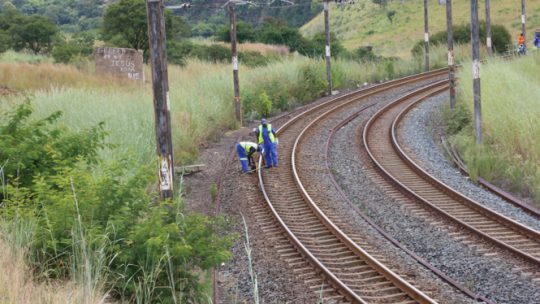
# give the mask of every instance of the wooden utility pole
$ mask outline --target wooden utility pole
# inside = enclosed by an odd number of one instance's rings
[[[241,108],[240,93],[239,84],[238,63],[237,48],[236,25],[235,4],[233,1],[229,1],[228,6],[228,10],[230,21],[230,35],[232,56],[233,70],[234,95],[235,107],[235,113],[236,119],[242,127],[242,117]]]
[[[527,36],[526,35],[526,21],[525,4],[525,0],[521,0],[521,15],[522,31],[524,39],[524,46],[526,47]]]
[[[454,64],[453,43],[453,36],[452,13],[452,0],[446,0],[446,6],[447,28],[447,32],[448,56],[449,78],[449,84],[450,106],[451,109],[455,109],[455,68]]]
[[[486,43],[488,55],[490,56],[493,54],[492,45],[492,39],[491,26],[490,7],[490,0],[485,0],[486,26]]]
[[[151,64],[153,88],[153,99],[155,114],[155,126],[157,151],[159,162],[159,168],[158,173],[159,179],[160,199],[164,200],[173,198],[173,182],[174,172],[173,159],[172,140],[170,116],[169,93],[167,68],[165,22],[164,13],[164,6],[162,0],[147,0],[147,14],[149,45]]]
[[[425,69],[427,71],[429,71],[429,41],[428,20],[428,0],[424,0],[424,39]]]
[[[479,35],[478,12],[478,0],[471,0],[471,28],[472,50],[472,64],[473,82],[474,104],[474,119],[476,139],[476,144],[482,144],[481,110],[481,101],[480,80]]]
[[[325,33],[326,41],[325,50],[325,54],[327,73],[328,91],[328,95],[331,96],[332,94],[332,86],[331,63],[330,39],[329,18],[329,7],[328,0],[324,0],[324,15]]]

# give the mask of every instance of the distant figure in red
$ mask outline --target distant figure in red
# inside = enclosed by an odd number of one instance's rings
[[[524,55],[526,52],[525,43],[525,39],[523,33],[520,33],[518,36],[518,54],[520,55]]]
[[[518,45],[520,45],[525,43],[525,40],[523,34],[524,33],[520,33],[518,36]]]

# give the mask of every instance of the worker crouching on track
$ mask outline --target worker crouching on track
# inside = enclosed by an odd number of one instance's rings
[[[255,162],[254,157],[255,152],[263,153],[263,147],[252,142],[240,142],[236,144],[237,151],[242,167],[243,174],[251,171],[248,169],[255,170],[256,166]]]
[[[263,118],[261,121],[261,123],[255,132],[257,137],[258,143],[259,145],[263,145],[264,149],[267,153],[264,153],[266,162],[266,168],[276,167],[278,166],[278,162],[277,147],[278,141],[275,130],[272,128],[271,124],[267,123],[267,120]]]

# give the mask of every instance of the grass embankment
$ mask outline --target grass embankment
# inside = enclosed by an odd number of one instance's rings
[[[330,1],[330,25],[331,31],[335,32],[346,48],[352,50],[362,46],[370,45],[374,47],[374,52],[379,55],[390,56],[397,56],[403,58],[410,58],[413,45],[418,41],[423,39],[424,34],[423,1],[392,1],[384,9],[369,0],[360,0],[353,3],[348,3],[341,6]],[[491,24],[504,25],[510,32],[512,39],[516,39],[517,35],[521,30],[521,9],[519,1],[507,0],[491,0]],[[429,30],[431,35],[446,30],[446,5],[439,5],[437,1],[429,1]],[[540,23],[540,1],[528,1],[526,9],[527,38],[530,44],[533,31]],[[452,1],[454,25],[470,23],[470,1]],[[302,27],[302,34],[309,36],[319,32],[325,32],[322,13]],[[479,20],[485,20],[485,12],[484,1],[479,1]],[[391,22],[387,15],[391,11],[395,12]]]
[[[0,84],[4,87],[34,95],[35,116],[43,117],[58,109],[64,112],[60,122],[74,130],[80,130],[104,121],[109,134],[108,141],[116,145],[116,149],[106,152],[105,158],[110,160],[125,156],[128,152],[140,162],[150,162],[155,152],[154,118],[149,70],[146,66],[146,84],[139,85],[105,76],[95,75],[90,64],[78,69],[72,66],[50,64],[45,57],[26,56],[10,52],[0,57]],[[175,162],[183,164],[192,162],[197,156],[199,148],[216,139],[226,130],[237,127],[234,117],[234,109],[232,85],[232,70],[230,64],[217,64],[191,60],[185,68],[169,65],[170,96]],[[287,110],[296,105],[306,103],[324,94],[326,87],[325,65],[324,60],[309,59],[301,56],[290,55],[265,67],[250,68],[240,65],[240,86],[244,112],[247,119],[253,119]],[[337,60],[332,63],[334,89],[353,88],[363,84],[394,78],[421,71],[424,61],[393,61],[360,63],[352,61]],[[443,46],[431,50],[432,67],[444,67],[446,60],[446,51]],[[24,99],[23,94],[5,97],[0,107],[5,108]],[[272,49],[258,45],[241,47],[271,53],[281,52],[279,47]],[[456,58],[467,57],[467,48],[456,46]],[[263,92],[269,97],[271,104],[264,106],[261,102]],[[42,62],[32,64],[26,62]]]
[[[473,96],[471,73],[470,65],[463,68],[459,73],[458,101],[467,111],[467,126],[452,139],[461,152],[473,177],[480,176],[513,191],[533,198],[537,206],[540,206],[540,141],[538,140],[540,132],[540,76],[540,56],[538,52],[531,51],[529,55],[509,62],[497,60],[492,60],[489,64],[481,66],[481,108],[483,135],[483,145],[476,145],[472,126]]]

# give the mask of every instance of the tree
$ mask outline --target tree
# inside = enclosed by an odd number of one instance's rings
[[[255,32],[252,24],[242,21],[238,21],[236,24],[236,38],[238,43],[242,43],[250,41],[252,42],[255,41]],[[226,42],[230,42],[230,26],[226,25],[221,27],[216,35],[218,40]]]
[[[23,22],[11,26],[9,31],[13,38],[14,46],[16,50],[27,48],[31,50],[36,54],[43,52],[51,51],[54,37],[57,34],[58,30],[55,24],[50,20],[45,17],[37,15],[32,15],[19,19]]]
[[[103,20],[102,31],[102,38],[106,41],[118,47],[128,47],[136,49],[143,50],[146,56],[149,47],[148,42],[146,4],[145,0],[121,0],[118,2],[110,5],[105,12]],[[171,11],[165,11],[166,34],[169,39],[174,37],[173,18]]]
[[[103,19],[103,23],[102,34],[105,41],[113,42],[116,46],[125,47],[130,47],[136,49],[141,49],[146,52],[148,48],[147,26],[146,5],[144,0],[122,0],[118,2],[110,5],[105,12]]]

